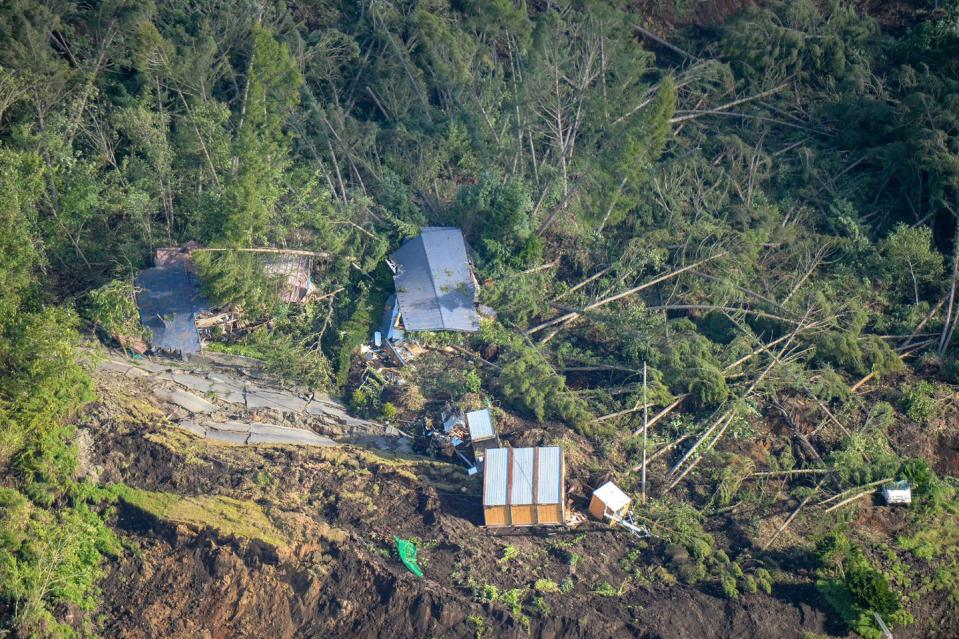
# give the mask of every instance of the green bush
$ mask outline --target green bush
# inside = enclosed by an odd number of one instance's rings
[[[897,595],[893,592],[885,576],[880,572],[872,568],[864,561],[855,561],[847,570],[845,583],[858,604],[867,610],[875,611],[883,616],[887,616],[899,610],[900,606]]]
[[[903,394],[901,401],[902,407],[907,416],[914,422],[920,425],[929,425],[929,420],[938,415],[940,408],[939,404],[935,398],[935,387],[926,380],[921,380],[915,384],[910,385]]]
[[[144,339],[148,337],[140,322],[139,314],[135,300],[134,288],[130,280],[114,280],[88,293],[88,302],[81,309],[84,317],[103,330],[105,334],[115,341],[123,343],[127,339],[135,338]]]

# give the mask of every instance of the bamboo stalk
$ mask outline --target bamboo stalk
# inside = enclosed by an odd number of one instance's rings
[[[648,422],[648,428],[653,426],[686,399],[690,395],[686,393],[679,396],[670,404],[662,410]],[[637,429],[634,433],[634,435],[638,435],[641,431],[641,429]]]
[[[762,471],[754,472],[746,477],[765,477],[786,476],[816,474],[828,474],[836,471],[826,468],[808,468],[804,469],[800,469],[773,471]]]
[[[892,481],[892,478],[888,477],[883,479],[872,482],[854,487],[841,492],[816,504],[816,506],[823,506],[856,491],[874,487]]]

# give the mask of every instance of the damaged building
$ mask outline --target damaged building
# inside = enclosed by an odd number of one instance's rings
[[[162,352],[186,358],[202,349],[201,329],[215,325],[221,318],[230,317],[229,312],[210,316],[211,309],[201,292],[201,284],[192,255],[196,251],[223,249],[204,249],[192,242],[182,247],[157,248],[153,267],[141,270],[136,278],[136,300],[142,325],[148,330],[150,348],[154,351]],[[312,255],[304,251],[286,251],[275,249],[249,249],[256,253],[265,273],[276,280],[278,300],[295,304],[305,302],[316,288],[310,277],[313,265]]]
[[[479,330],[479,316],[477,309],[478,286],[472,271],[462,233],[458,228],[444,227],[424,227],[420,235],[406,242],[391,255],[389,263],[394,273],[395,294],[388,300],[383,334],[389,343],[401,343],[405,333],[420,331],[452,331],[475,332]]]

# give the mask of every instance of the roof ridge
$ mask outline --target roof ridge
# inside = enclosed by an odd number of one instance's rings
[[[428,266],[427,270],[433,291],[433,301],[440,316],[441,321],[444,326],[446,325],[446,318],[442,306],[439,301],[440,292],[437,287],[437,284],[433,275],[433,264],[430,257],[430,253],[427,249],[424,239],[424,234],[421,232],[417,239],[419,240],[420,246],[423,252]]]

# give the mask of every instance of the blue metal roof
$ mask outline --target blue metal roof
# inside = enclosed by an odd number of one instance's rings
[[[152,349],[186,355],[200,352],[200,338],[195,324],[197,312],[207,307],[201,296],[197,276],[180,265],[156,267],[142,270],[136,279],[137,299],[141,322],[151,333],[150,341]]]
[[[420,236],[408,241],[391,256],[398,269],[394,279],[398,301],[405,329],[411,331],[448,330],[474,332],[479,329],[479,319],[474,302],[476,291],[469,268],[464,239],[459,229],[447,227],[423,227]]]

